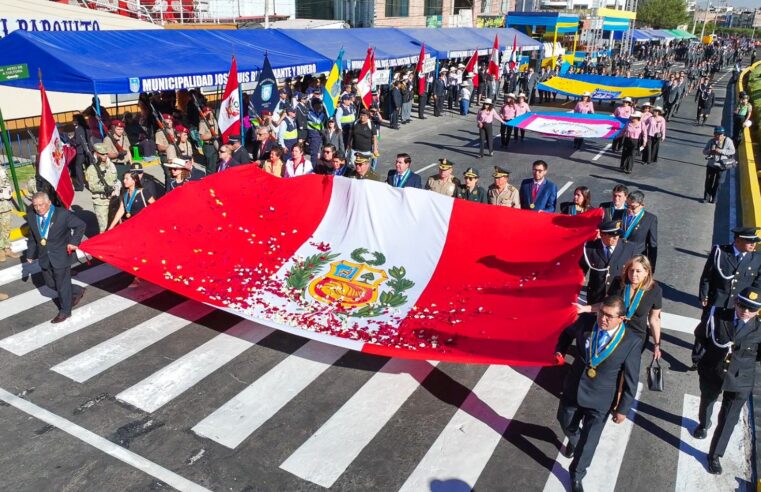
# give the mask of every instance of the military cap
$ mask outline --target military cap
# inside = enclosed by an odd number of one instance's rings
[[[175,131],[178,133],[188,133],[188,129],[182,125],[179,124],[175,126]]]
[[[284,88],[280,88],[282,89],[279,89],[279,94],[283,94],[287,95],[288,94],[288,90]]]
[[[754,243],[761,242],[761,238],[758,237],[757,232],[758,228],[752,227],[736,227],[732,229],[732,231],[737,239],[738,238],[748,242]]]
[[[97,143],[93,145],[93,147],[96,153],[100,154],[105,155],[108,153],[108,149],[106,145],[102,143]]]
[[[167,113],[161,115],[163,120],[173,121],[173,117],[169,114],[165,114]]]
[[[356,153],[354,157],[354,161],[355,165],[368,163],[370,162],[370,158],[364,155]]]
[[[241,140],[240,136],[234,135],[235,136],[230,136],[228,139],[228,143],[232,144],[241,142]]]
[[[445,158],[440,158],[439,161],[439,166],[438,166],[440,170],[446,170],[451,169],[454,165],[454,163]]]
[[[480,178],[479,177],[479,173],[474,168],[470,167],[466,169],[464,173],[464,177]]]
[[[296,112],[296,108],[290,104],[286,106],[285,111],[288,113],[294,113]]]
[[[112,127],[116,127],[125,128],[125,125],[123,121],[119,120],[116,120],[112,122]]]
[[[351,100],[351,96],[348,94],[344,94],[341,98],[342,101],[347,101]]]
[[[737,299],[737,303],[742,306],[755,310],[761,309],[761,290],[750,286],[743,289],[738,295]]]
[[[144,171],[142,166],[140,162],[135,162],[131,164],[129,169],[128,172],[142,174]]]
[[[494,178],[503,177],[509,177],[511,172],[507,170],[498,166],[494,166],[494,171],[492,175]]]
[[[185,160],[178,158],[173,158],[171,162],[165,163],[162,165],[168,168],[179,169],[184,169],[186,164]]]
[[[610,220],[601,222],[597,229],[603,234],[618,236],[622,234],[621,221]]]

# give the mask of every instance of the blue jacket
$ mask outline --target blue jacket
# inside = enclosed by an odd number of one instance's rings
[[[538,194],[534,203],[535,207],[531,209],[531,197],[532,193],[533,179],[529,178],[522,181],[519,191],[521,209],[549,212],[556,213],[557,191],[557,186],[552,182],[546,179],[540,188]]]
[[[410,170],[409,175],[402,187],[406,188],[407,187],[419,188],[420,190],[422,187],[422,180],[420,176]],[[397,172],[394,168],[388,172],[387,180],[386,180],[389,185],[394,186]]]

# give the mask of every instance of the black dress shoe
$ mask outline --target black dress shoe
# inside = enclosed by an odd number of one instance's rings
[[[718,475],[722,473],[723,470],[720,461],[719,457],[715,456],[708,456],[708,472],[712,474]]]
[[[72,307],[76,307],[84,296],[86,289],[87,288],[82,288],[80,293],[76,296],[73,297],[72,302]]]
[[[705,439],[707,436],[707,428],[701,425],[699,425],[695,430],[693,434],[693,437],[697,439]]]
[[[70,317],[70,315],[66,315],[59,313],[56,317],[51,320],[51,323],[54,324],[60,323],[64,321]]]
[[[574,492],[583,492],[584,490],[581,480],[573,480],[571,486],[571,491]]]
[[[569,442],[565,447],[562,453],[564,457],[569,458],[573,458],[575,451],[575,446],[571,443]]]

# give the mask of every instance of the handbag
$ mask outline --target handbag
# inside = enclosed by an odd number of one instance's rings
[[[648,376],[648,389],[652,391],[664,391],[664,385],[663,374],[658,359],[657,361],[654,356],[653,359],[647,370]]]

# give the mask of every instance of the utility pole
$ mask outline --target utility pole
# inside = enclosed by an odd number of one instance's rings
[[[707,4],[706,10],[704,14],[704,20],[703,25],[701,31],[700,38],[701,42],[702,42],[705,32],[706,22],[707,24],[708,11],[710,10],[711,4],[710,0],[709,0]]]
[[[269,29],[269,0],[264,0],[264,25],[265,29]]]

